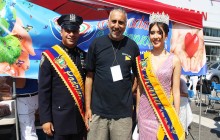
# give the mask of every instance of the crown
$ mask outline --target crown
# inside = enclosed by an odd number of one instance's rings
[[[169,25],[169,17],[167,13],[166,15],[163,11],[161,15],[159,12],[155,13],[154,12],[150,15],[149,20],[149,24],[157,22],[161,22],[166,24]]]

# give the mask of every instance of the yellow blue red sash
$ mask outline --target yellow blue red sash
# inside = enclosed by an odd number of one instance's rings
[[[56,45],[42,53],[48,58],[48,59],[55,69],[58,74],[61,78],[70,92],[78,107],[81,115],[84,121],[84,85],[82,77],[78,69],[74,63],[68,55],[60,46]]]
[[[159,121],[160,125],[159,130],[158,128],[157,138],[160,140],[168,139],[171,140],[184,140],[185,138],[185,133],[181,123],[177,114],[172,104],[172,93],[170,99],[167,97],[164,90],[156,76],[152,68],[151,59],[151,53],[147,52],[143,54],[145,55],[141,55],[136,58],[139,76],[144,89],[148,99]]]

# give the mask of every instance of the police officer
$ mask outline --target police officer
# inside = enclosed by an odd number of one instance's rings
[[[84,100],[84,79],[85,75],[84,66],[84,60],[86,55],[84,51],[80,50],[77,46],[77,42],[79,37],[79,30],[80,26],[83,22],[83,18],[74,14],[70,14],[66,15],[63,15],[56,21],[61,28],[61,32],[62,42],[58,45],[56,45],[42,53],[41,62],[39,72],[39,110],[40,120],[44,132],[47,136],[47,139],[62,140],[82,140],[84,136],[85,129],[84,122],[84,106],[83,108]]]

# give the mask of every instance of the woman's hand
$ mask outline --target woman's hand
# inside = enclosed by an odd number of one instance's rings
[[[174,23],[173,26],[172,30],[171,45],[171,52],[175,53],[180,59],[183,70],[187,72],[192,72],[196,73],[200,71],[203,66],[205,65],[206,59],[205,47],[203,37],[203,33],[201,29],[192,28],[188,26],[183,25],[178,23]]]

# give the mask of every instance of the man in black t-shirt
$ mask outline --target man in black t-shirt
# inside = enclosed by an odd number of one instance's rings
[[[132,84],[131,69],[135,75],[137,74],[135,58],[139,55],[139,49],[137,45],[134,41],[123,35],[126,27],[127,19],[127,14],[122,8],[112,9],[109,16],[108,25],[110,32],[108,35],[100,37],[95,39],[91,45],[88,51],[86,62],[86,66],[87,72],[85,88],[85,96],[86,106],[85,121],[88,132],[87,140],[110,140],[108,139],[116,140],[114,139],[126,140],[131,139],[132,127]]]

